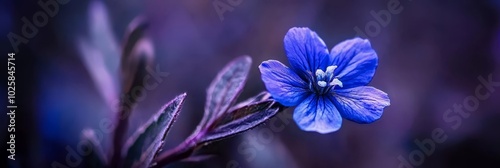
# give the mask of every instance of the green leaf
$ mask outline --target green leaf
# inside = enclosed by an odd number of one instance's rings
[[[86,129],[82,131],[82,139],[85,144],[88,145],[89,151],[90,153],[84,157],[83,163],[85,167],[102,168],[104,168],[107,164],[106,158],[104,154],[103,150],[97,137],[96,136],[94,131],[90,129]]]
[[[209,125],[216,118],[227,112],[228,108],[232,105],[241,92],[245,84],[250,68],[252,62],[250,56],[243,56],[234,60],[228,64],[226,66],[223,70],[221,70],[217,76],[212,82],[207,91],[207,95],[205,107],[205,111],[204,116],[200,124],[200,128]]]
[[[132,137],[128,140],[126,145],[127,147],[124,166],[122,167],[148,167],[161,148],[164,143],[165,138],[170,129],[172,125],[176,119],[180,111],[185,98],[187,93],[183,93],[172,100],[168,103],[155,115],[145,124],[136,131]]]

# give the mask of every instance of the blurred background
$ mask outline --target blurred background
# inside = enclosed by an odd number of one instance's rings
[[[56,162],[67,165],[68,147],[76,149],[84,128],[99,130],[105,152],[109,152],[111,145],[111,132],[101,129],[103,123],[114,121],[116,114],[113,104],[117,101],[120,53],[127,27],[138,15],[148,21],[146,49],[154,57],[151,69],[167,74],[155,79],[157,86],[145,92],[132,114],[128,136],[164,104],[179,94],[188,92],[184,107],[167,138],[165,149],[170,149],[181,142],[193,131],[203,115],[206,88],[219,71],[231,60],[242,55],[250,55],[253,59],[253,66],[240,100],[250,97],[265,89],[258,70],[259,63],[271,58],[288,63],[283,47],[284,34],[292,27],[308,27],[317,32],[329,48],[342,41],[357,36],[368,38],[379,57],[379,66],[371,85],[388,93],[392,104],[385,109],[382,118],[374,123],[363,125],[344,120],[340,131],[324,135],[300,130],[291,118],[293,109],[289,109],[266,123],[250,131],[203,148],[200,152],[215,154],[209,159],[194,163],[176,163],[171,167],[337,167],[376,168],[409,167],[500,167],[500,89],[498,82],[486,86],[484,80],[500,81],[500,28],[499,23],[500,2],[496,0],[370,0],[335,1],[329,0],[302,1],[298,0],[285,1],[217,0],[202,1],[190,0],[181,1],[93,0],[38,0],[25,1],[1,0],[0,8],[1,53],[5,62],[7,53],[15,51],[8,38],[11,32],[27,39],[27,43],[19,43],[16,55],[16,99],[19,103],[16,118],[16,161],[8,161],[8,167],[49,167]],[[23,35],[23,17],[38,24],[35,35],[29,38]],[[46,12],[47,23],[43,24],[44,17],[33,20],[39,11]],[[2,128],[1,142],[9,141],[6,129]],[[57,11],[51,6],[48,13],[44,7],[49,1],[57,5]],[[7,125],[7,115],[1,115],[1,125]],[[456,112],[456,106],[465,106],[463,114]],[[6,106],[6,96],[2,96],[1,105]],[[6,87],[7,79],[2,77],[1,85]],[[478,98],[478,94],[488,94],[487,98]],[[4,150],[8,147],[5,142],[0,144]],[[440,140],[434,140],[436,133]],[[6,95],[4,88],[0,93]]]

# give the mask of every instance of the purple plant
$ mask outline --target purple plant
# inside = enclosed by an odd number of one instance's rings
[[[187,95],[186,93],[180,94],[161,108],[147,123],[143,125],[125,142],[124,138],[128,128],[129,117],[136,102],[121,102],[118,111],[115,130],[112,139],[113,148],[106,156],[92,130],[84,130],[83,137],[93,148],[92,154],[86,157],[84,163],[89,167],[161,167],[176,161],[185,160],[194,160],[199,156],[193,156],[195,151],[201,147],[215,141],[227,138],[255,127],[264,122],[286,108],[273,100],[266,91],[237,104],[235,102],[244,87],[252,62],[250,57],[242,56],[229,63],[217,76],[208,88],[204,115],[196,130],[183,142],[173,149],[160,152],[166,140],[166,136],[180,112]],[[150,52],[132,52],[153,46],[140,45],[145,39],[144,35],[148,25],[142,18],[137,18],[130,24],[121,53],[119,69],[121,73],[121,80],[117,80],[120,84],[121,94],[129,94],[132,88],[143,85],[141,80],[146,75],[144,71],[145,67],[151,65],[152,56]]]
[[[191,135],[176,147],[162,152],[163,145],[168,141],[166,137],[181,111],[183,104],[187,97],[187,93],[180,94],[166,104],[131,136],[126,140],[125,134],[129,128],[129,117],[135,107],[136,101],[121,101],[119,108],[110,108],[118,112],[112,139],[112,150],[105,154],[92,130],[84,130],[82,136],[93,148],[92,153],[84,158],[84,162],[87,167],[162,167],[174,162],[184,160],[199,160],[205,156],[197,156],[196,151],[212,142],[233,136],[251,129],[263,123],[290,106],[298,106],[295,110],[294,119],[303,130],[326,133],[340,129],[341,120],[340,116],[361,123],[373,122],[381,116],[383,108],[389,105],[387,94],[372,87],[367,86],[374,74],[377,63],[377,56],[367,40],[357,38],[343,42],[333,48],[331,53],[327,52],[325,44],[315,33],[306,28],[292,28],[285,37],[285,48],[292,67],[289,68],[277,61],[272,60],[263,62],[260,66],[263,80],[269,93],[265,91],[240,103],[235,102],[245,85],[252,62],[249,56],[238,57],[224,67],[208,87],[203,118]],[[90,65],[93,60],[100,60],[97,70],[90,71],[95,80],[99,80],[99,74],[103,73],[106,77],[110,77],[111,83],[95,82],[101,91],[113,89],[102,96],[108,101],[119,96],[111,93],[130,94],[133,87],[142,87],[142,80],[146,74],[145,69],[152,64],[153,53],[152,44],[144,34],[148,27],[147,21],[139,17],[132,21],[125,36],[121,51],[107,50],[104,46],[91,46],[85,41],[80,42],[81,51],[93,50],[93,52],[84,52],[83,62]],[[110,67],[103,62],[102,55],[112,55]],[[111,77],[114,71],[119,72],[120,77]],[[110,37],[103,37],[111,42]],[[98,34],[95,38],[101,38]],[[98,55],[88,56],[97,53]]]

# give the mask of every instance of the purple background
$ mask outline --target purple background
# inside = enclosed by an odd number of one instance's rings
[[[495,87],[488,97],[464,117],[457,113],[446,113],[457,104],[464,105],[482,84],[478,78],[492,76],[494,81],[499,81],[500,51],[499,3],[495,1],[458,0],[418,1],[400,0],[396,8],[389,6],[396,0],[312,1],[257,1],[243,0],[224,13],[222,21],[213,5],[214,1],[127,1],[109,0],[100,5],[100,1],[71,1],[65,5],[59,4],[59,12],[53,17],[49,17],[47,25],[38,28],[39,33],[26,44],[20,44],[16,59],[16,85],[19,107],[16,119],[16,162],[9,162],[11,167],[49,167],[54,161],[65,164],[66,145],[76,149],[83,128],[99,129],[99,123],[105,118],[113,120],[114,116],[102,95],[110,94],[99,89],[89,69],[99,65],[85,63],[80,41],[86,41],[103,54],[110,63],[119,59],[112,54],[119,50],[128,24],[137,16],[141,15],[150,21],[148,36],[154,46],[155,64],[170,74],[139,102],[131,117],[130,128],[137,128],[165,103],[182,92],[189,92],[179,118],[167,138],[166,148],[173,148],[194,130],[203,113],[206,87],[227,62],[241,55],[249,55],[254,59],[249,78],[240,100],[256,94],[265,89],[257,67],[263,60],[274,59],[288,63],[283,47],[283,37],[290,27],[308,27],[317,32],[329,48],[342,41],[360,35],[354,27],[366,30],[366,25],[372,26],[367,35],[379,57],[379,66],[371,85],[388,93],[392,104],[385,109],[382,118],[373,124],[363,125],[344,120],[342,127],[339,131],[325,135],[301,131],[291,119],[277,120],[235,137],[215,143],[200,152],[217,154],[211,159],[197,163],[177,163],[176,166],[207,167],[311,167],[398,167],[407,162],[419,162],[418,153],[424,153],[414,141],[430,141],[434,129],[442,129],[447,138],[441,144],[433,141],[435,150],[423,158],[421,167],[500,167],[500,105],[500,87]],[[0,34],[4,35],[1,43],[2,55],[13,51],[6,35],[10,32],[22,35],[23,17],[31,21],[34,14],[42,10],[37,1],[23,1],[5,0],[0,3]],[[382,23],[371,13],[390,12],[390,19],[383,17]],[[110,147],[110,134],[104,134],[103,145],[107,152]],[[4,129],[0,137],[6,143],[8,134]],[[2,115],[1,124],[8,123],[6,115]],[[283,130],[276,131],[274,127],[284,126]],[[284,112],[290,117],[292,109]],[[222,3],[229,4],[227,0],[218,0]],[[488,93],[483,88],[480,93]]]

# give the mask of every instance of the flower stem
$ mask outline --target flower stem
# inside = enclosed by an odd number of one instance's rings
[[[117,119],[117,124],[114,131],[113,140],[112,138],[113,147],[111,155],[110,163],[110,167],[119,167],[121,163],[122,159],[121,155],[124,142],[124,138],[128,128],[128,118],[129,118],[132,107],[129,106],[132,106],[125,103],[124,102],[120,108],[116,121]]]
[[[161,154],[156,158],[153,160],[154,165],[151,165],[151,168],[160,168],[171,163],[182,160],[189,157],[196,149],[198,140],[202,137],[203,133],[198,133],[194,135],[196,136],[191,136],[184,141],[184,142],[180,144],[176,147]]]

